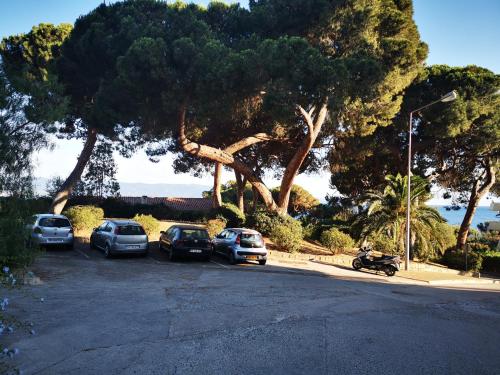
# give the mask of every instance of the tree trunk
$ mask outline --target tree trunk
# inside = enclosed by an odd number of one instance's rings
[[[262,198],[266,206],[269,211],[278,211],[278,207],[275,202],[270,191],[260,178],[255,175],[249,167],[235,158],[234,155],[225,150],[221,150],[216,148],[194,142],[188,139],[185,132],[186,130],[185,117],[186,111],[186,107],[184,104],[179,111],[178,126],[179,124],[179,143],[183,150],[191,155],[211,160],[228,166],[237,171],[242,175],[246,177],[247,181],[253,185],[257,190]]]
[[[258,194],[257,190],[252,186],[252,193],[253,201],[252,210],[255,212],[257,210],[258,198],[259,197]]]
[[[239,172],[235,171],[235,175],[237,186],[237,205],[241,212],[245,214],[244,196],[246,184],[246,178],[243,178],[241,174]]]
[[[81,178],[81,176],[91,156],[97,140],[97,129],[89,129],[85,143],[74,168],[68,177],[64,182],[54,197],[51,205],[50,212],[56,214],[60,214],[64,208],[74,188]]]
[[[218,208],[222,206],[221,187],[222,164],[216,161],[215,165],[214,176],[213,197],[212,196],[213,202],[213,206],[214,208]]]
[[[466,212],[457,235],[457,249],[461,250],[465,248],[470,227],[471,224],[478,205],[480,201],[489,191],[496,181],[495,177],[496,171],[495,167],[488,162],[486,171],[486,175],[481,186],[479,186],[481,181],[476,179],[472,189],[467,207]]]
[[[278,204],[278,211],[281,215],[287,213],[290,195],[294,180],[297,175],[299,170],[316,140],[321,130],[322,126],[325,121],[327,113],[327,105],[324,104],[316,118],[313,120],[314,107],[307,113],[300,105],[299,108],[305,120],[308,127],[308,133],[307,135],[288,164],[281,182]]]

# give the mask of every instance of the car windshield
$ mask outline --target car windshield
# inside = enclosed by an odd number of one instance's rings
[[[241,233],[241,240],[244,241],[252,243],[262,243],[263,240],[261,235],[260,234],[246,233]]]
[[[196,240],[203,239],[207,239],[209,238],[208,234],[206,230],[190,229],[183,229],[181,235],[181,239],[189,240],[190,239],[198,239]]]
[[[136,225],[124,225],[118,227],[118,234],[121,235],[144,235],[145,233],[144,229],[140,226]]]
[[[62,228],[71,227],[69,220],[64,218],[41,218],[39,222],[39,226],[43,227]]]

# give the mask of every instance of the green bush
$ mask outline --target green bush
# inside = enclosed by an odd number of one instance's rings
[[[483,261],[482,268],[484,271],[491,272],[500,273],[500,251],[488,251],[481,255],[483,256]]]
[[[303,237],[302,228],[301,224],[296,220],[292,218],[285,218],[280,222],[274,224],[271,231],[270,236],[271,239],[274,243],[280,250],[292,253],[300,250]]]
[[[247,225],[252,228],[267,236],[270,236],[273,228],[279,221],[277,214],[272,214],[265,211],[256,211],[247,217]]]
[[[227,222],[227,226],[233,228],[242,227],[245,223],[245,216],[238,207],[233,204],[229,203],[224,203],[221,207],[215,210],[216,215],[224,218]]]
[[[368,236],[367,240],[371,245],[373,250],[381,253],[388,254],[397,254],[398,250],[396,245],[393,240],[386,235],[378,233],[378,234],[374,233]]]
[[[321,243],[330,250],[334,254],[339,252],[345,249],[353,248],[355,244],[353,239],[347,234],[342,232],[336,228],[331,228],[324,231],[321,235]]]
[[[467,245],[469,246],[469,250],[472,252],[478,253],[481,254],[487,252],[491,250],[489,245],[485,243],[477,242],[469,242]]]
[[[453,250],[447,250],[444,255],[440,261],[451,268],[466,270],[466,259],[465,252]],[[471,271],[480,271],[482,267],[483,256],[474,252],[468,252],[467,257],[467,269]]]
[[[2,268],[6,266],[12,269],[20,269],[29,266],[40,252],[39,247],[27,246],[28,239],[29,237],[25,227],[26,222],[25,218],[34,213],[31,209],[30,203],[25,200],[12,198],[7,200],[0,200],[0,273]]]
[[[227,224],[227,220],[225,218],[221,217],[216,217],[218,218],[208,220],[206,226],[208,232],[211,238],[215,237],[218,234],[223,230],[225,229]]]
[[[74,206],[69,208],[62,213],[68,217],[73,227],[76,231],[86,231],[91,230],[96,227],[100,225],[104,218],[104,213],[102,209],[98,207],[88,205],[90,206]]]
[[[141,225],[149,237],[155,236],[159,234],[160,224],[158,220],[151,215],[144,215],[140,214],[134,216],[133,219],[135,221]]]

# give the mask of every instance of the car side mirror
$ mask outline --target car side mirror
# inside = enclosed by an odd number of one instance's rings
[[[96,232],[100,230],[98,229],[100,228],[97,227],[93,228],[93,231],[97,231]]]
[[[165,234],[165,231],[160,231],[160,234]]]

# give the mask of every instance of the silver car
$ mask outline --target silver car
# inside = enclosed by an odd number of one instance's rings
[[[213,239],[213,249],[214,253],[218,253],[226,256],[231,264],[252,260],[258,261],[260,265],[265,265],[267,260],[268,253],[263,239],[261,234],[254,230],[243,228],[228,228],[223,231]]]
[[[90,244],[91,248],[96,248],[104,251],[105,256],[109,258],[115,254],[139,254],[146,256],[148,252],[148,237],[141,225],[132,220],[108,220],[93,230],[90,239]]]
[[[74,243],[74,235],[72,226],[68,218],[62,215],[48,214],[39,214],[31,217],[31,219],[27,226],[29,232],[28,243],[41,246],[55,245],[64,246],[72,248]]]

